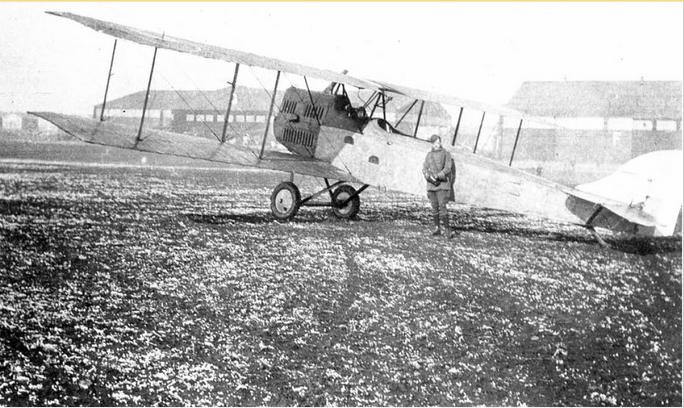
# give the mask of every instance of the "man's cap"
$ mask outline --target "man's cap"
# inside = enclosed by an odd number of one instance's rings
[[[430,138],[430,142],[433,143],[437,140],[438,140],[442,141],[441,140],[440,136],[439,136],[435,134],[433,134]]]

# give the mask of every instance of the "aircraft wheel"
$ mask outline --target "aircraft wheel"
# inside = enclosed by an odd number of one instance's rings
[[[271,211],[276,218],[280,220],[290,220],[295,217],[301,205],[301,195],[296,185],[291,182],[281,182],[274,190],[271,196]]]
[[[333,212],[336,217],[344,219],[353,219],[358,214],[360,207],[360,199],[358,195],[352,199],[343,207],[339,207],[333,206]],[[353,195],[356,191],[351,185],[342,185],[335,190],[333,194],[333,202],[343,202]]]

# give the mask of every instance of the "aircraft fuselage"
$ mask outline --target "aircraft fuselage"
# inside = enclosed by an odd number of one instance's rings
[[[428,141],[401,134],[382,119],[369,119],[358,109],[352,106],[347,96],[289,88],[285,93],[280,112],[274,120],[274,133],[277,140],[293,153],[327,162],[370,185],[380,189],[420,195],[426,194],[426,183],[422,174],[422,167],[426,154],[433,148]],[[456,202],[551,218],[565,222],[582,223],[580,219],[565,206],[568,195],[556,184],[495,162],[457,147],[444,147],[452,154],[456,170],[452,200]]]

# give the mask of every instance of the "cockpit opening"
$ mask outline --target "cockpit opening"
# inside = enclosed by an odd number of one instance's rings
[[[389,122],[384,119],[378,117],[377,121],[377,125],[384,131],[388,133],[391,133],[406,136],[411,136],[402,132],[401,132],[392,126]]]

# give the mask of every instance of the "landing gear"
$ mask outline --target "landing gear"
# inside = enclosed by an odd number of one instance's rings
[[[279,220],[290,220],[294,218],[302,206],[322,206],[331,207],[334,215],[338,218],[343,219],[352,219],[358,214],[360,207],[360,199],[359,194],[365,190],[369,185],[365,185],[357,190],[350,185],[346,185],[339,181],[331,185],[326,178],[326,187],[318,192],[312,195],[302,199],[298,187],[292,182],[283,182],[278,184],[271,195],[271,210],[274,216]],[[327,192],[330,194],[330,202],[314,202],[311,200]]]
[[[291,220],[297,214],[302,202],[299,190],[295,184],[291,182],[281,182],[274,190],[271,196],[271,211],[276,218],[280,220]]]
[[[360,199],[358,194],[356,194],[356,190],[350,185],[343,185],[338,187],[332,195],[332,209],[333,213],[337,218],[346,219],[353,219],[358,214],[360,207]]]

